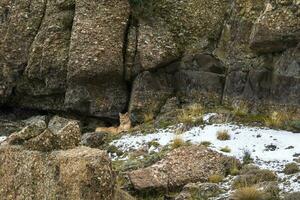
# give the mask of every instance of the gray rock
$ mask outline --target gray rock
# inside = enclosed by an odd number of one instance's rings
[[[287,194],[284,196],[284,200],[296,200],[300,199],[300,192],[295,192],[293,193]]]
[[[181,200],[200,199],[206,199],[214,197],[216,197],[223,192],[223,191],[218,184],[210,183],[191,183],[184,186],[184,187],[180,194],[174,199],[177,200]]]
[[[92,132],[90,133],[86,133],[81,137],[81,141],[80,144],[86,146],[93,148],[98,148],[103,144],[105,143],[105,139],[107,134],[106,133],[96,132]]]

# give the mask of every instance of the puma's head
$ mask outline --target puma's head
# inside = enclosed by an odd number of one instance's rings
[[[128,111],[127,113],[124,114],[120,113],[119,112],[120,122],[120,126],[129,125],[131,126],[131,123]]]

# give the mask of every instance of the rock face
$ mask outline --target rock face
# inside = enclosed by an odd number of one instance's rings
[[[65,101],[66,105],[69,109],[84,112],[95,116],[108,117],[116,116],[120,112],[125,110],[128,96],[126,86],[123,77],[124,72],[123,65],[123,46],[127,23],[129,16],[129,5],[127,1],[120,0],[108,1],[83,1],[77,0],[75,9],[76,8],[72,34],[71,39],[70,55],[68,69],[68,88]]]
[[[234,104],[238,101],[245,101],[256,106],[284,106],[299,109],[300,101],[299,40],[300,42],[299,1],[232,0],[184,0],[180,1],[164,0],[153,0],[143,1],[138,5],[123,0],[101,1],[92,0],[87,2],[76,0],[46,1],[42,0],[24,0],[21,4],[11,0],[3,0],[0,4],[0,43],[0,105],[16,107],[32,108],[41,110],[70,111],[92,116],[116,119],[119,112],[130,112],[132,120],[139,123],[144,121],[145,116],[155,116],[159,114],[164,105],[170,99],[177,97],[179,104],[200,103],[207,105]]]
[[[215,174],[225,174],[225,164],[230,159],[218,153],[208,149],[202,146],[198,146],[194,146],[182,147],[174,150],[167,155],[164,159],[147,168],[141,169],[136,170],[129,173],[129,178],[135,190],[160,190],[162,189],[171,190],[180,186],[193,182],[207,182],[209,176]]]
[[[111,168],[111,164],[106,153],[100,150],[83,147],[79,147],[71,150],[63,151],[57,151],[47,154],[36,151],[29,151],[17,146],[5,146],[0,146],[0,171],[1,175],[0,190],[0,196],[8,200],[21,199],[55,199],[78,200],[90,200],[95,199],[112,200],[114,193],[114,174]]]

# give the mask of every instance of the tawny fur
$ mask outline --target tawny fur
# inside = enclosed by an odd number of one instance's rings
[[[95,132],[104,132],[112,134],[118,134],[120,133],[129,131],[129,130],[131,127],[131,122],[128,113],[122,114],[120,113],[119,115],[120,119],[120,123],[119,127],[100,127],[96,128]]]

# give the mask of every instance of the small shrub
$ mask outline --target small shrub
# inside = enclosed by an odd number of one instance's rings
[[[232,167],[230,170],[230,175],[235,176],[239,175],[240,171],[237,167]]]
[[[148,143],[148,147],[151,147],[152,146],[156,148],[160,146],[160,144],[156,141],[154,140]]]
[[[236,159],[232,157],[227,157],[223,158],[221,162],[224,167],[223,168],[226,176],[227,175],[235,175],[239,174],[239,170],[241,169],[241,163]]]
[[[283,113],[277,112],[273,111],[275,112],[272,112],[269,116],[264,119],[265,125],[271,127],[279,128],[283,126],[284,125],[286,120],[287,120],[287,116]]]
[[[225,140],[230,140],[231,137],[230,136],[227,130],[221,130],[217,132],[217,139],[220,140],[224,141]]]
[[[224,176],[218,174],[214,174],[214,175],[209,176],[208,181],[211,183],[219,183],[223,181],[224,177]]]
[[[247,150],[244,151],[243,159],[241,160],[243,160],[243,164],[245,165],[249,164],[253,162],[253,158],[251,156],[251,152]]]
[[[203,145],[207,147],[209,147],[211,144],[211,142],[207,141],[203,141],[202,140],[201,145]]]
[[[264,193],[259,190],[255,187],[243,187],[245,188],[241,188],[235,191],[231,197],[232,200],[259,200],[263,199]]]
[[[226,153],[230,153],[231,151],[231,149],[227,146],[222,148],[219,150]]]
[[[294,174],[299,172],[300,171],[299,167],[297,163],[289,163],[287,164],[286,164],[284,169],[284,173],[289,175],[290,174]]]
[[[171,144],[171,148],[174,149],[181,147],[187,144],[185,142],[180,136],[176,136],[173,140]]]

